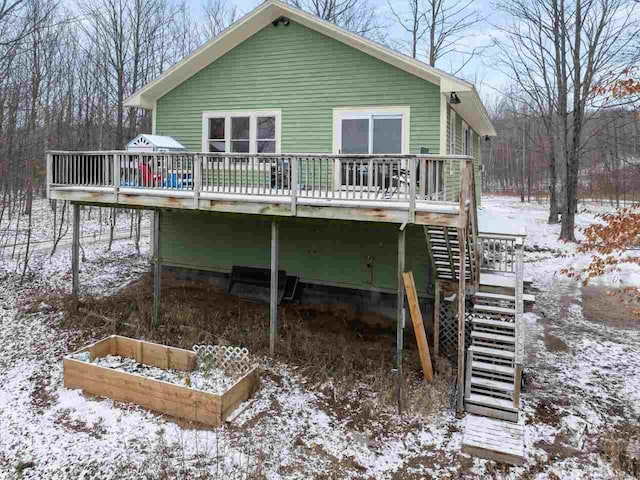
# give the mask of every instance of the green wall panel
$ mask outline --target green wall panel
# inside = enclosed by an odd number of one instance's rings
[[[215,111],[269,109],[282,109],[282,153],[330,153],[332,149],[332,113],[334,107],[353,106],[411,106],[410,151],[417,154],[422,146],[434,153],[439,153],[440,96],[438,86],[396,68],[324,35],[292,22],[288,27],[269,25],[159,99],[157,103],[156,130],[158,134],[173,136],[190,150],[201,151],[202,123],[201,115],[203,111]]]
[[[297,275],[306,282],[328,283],[350,288],[371,289],[397,289],[397,251],[398,225],[378,223],[295,219],[282,218],[280,222],[280,268]],[[163,264],[203,270],[227,272],[235,265],[270,268],[270,218],[253,215],[237,215],[200,212],[185,212],[163,211],[161,215],[160,236],[160,253]],[[422,227],[408,226],[406,241],[406,267],[414,272],[417,287],[421,292],[425,292],[425,277],[429,263]]]

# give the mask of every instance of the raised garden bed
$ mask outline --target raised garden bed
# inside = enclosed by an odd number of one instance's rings
[[[241,402],[248,399],[257,388],[259,380],[257,368],[253,367],[233,381],[228,381],[202,382],[203,389],[192,388],[191,373],[196,369],[197,357],[195,352],[115,335],[113,335],[64,357],[64,387],[71,389],[81,389],[89,394],[110,398],[117,401],[133,403],[157,412],[211,426],[219,426]]]

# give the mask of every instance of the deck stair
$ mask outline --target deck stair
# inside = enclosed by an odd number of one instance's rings
[[[521,263],[511,282],[506,282],[502,293],[496,293],[480,284],[479,290],[473,294],[470,319],[471,325],[471,344],[467,351],[465,390],[465,409],[471,413],[518,423],[520,408],[520,388],[522,367],[521,318],[523,305]]]
[[[458,230],[454,227],[432,226],[424,226],[427,243],[434,266],[437,279],[449,281],[458,281],[457,274],[460,270],[460,250],[459,245]],[[467,236],[465,247],[465,279],[470,281],[472,277],[472,269],[471,263],[474,258],[474,248],[473,243]]]

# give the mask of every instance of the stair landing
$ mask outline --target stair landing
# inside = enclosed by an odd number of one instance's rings
[[[474,456],[499,462],[515,465],[521,465],[525,463],[525,445],[524,426],[523,422],[515,423],[474,415],[467,415],[462,444],[462,451]]]

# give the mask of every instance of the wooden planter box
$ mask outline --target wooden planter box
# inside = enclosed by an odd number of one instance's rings
[[[196,390],[191,388],[104,367],[74,359],[69,355],[63,359],[65,388],[82,390],[93,395],[110,398],[117,401],[133,403],[157,412],[217,427],[226,419],[241,402],[248,399],[257,388],[259,379],[257,368],[253,368],[222,394],[215,394]],[[191,351],[113,335],[73,353],[89,352],[92,360],[109,355],[118,355],[124,357],[135,358],[137,362],[161,368],[188,371],[194,370],[196,363],[196,354]]]

